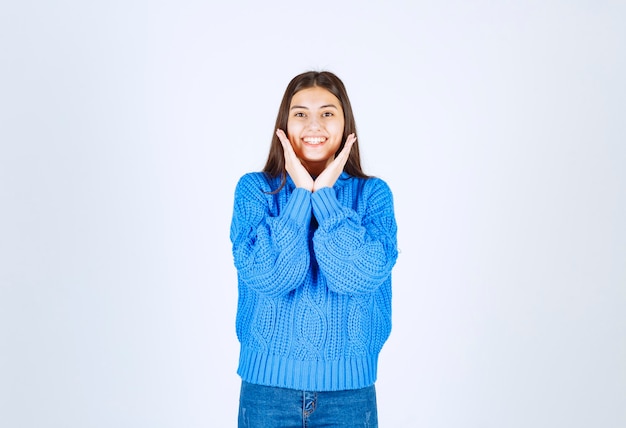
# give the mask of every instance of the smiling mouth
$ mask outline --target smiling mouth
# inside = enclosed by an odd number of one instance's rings
[[[326,138],[324,137],[306,137],[302,139],[305,143],[315,145],[320,144],[326,141]]]

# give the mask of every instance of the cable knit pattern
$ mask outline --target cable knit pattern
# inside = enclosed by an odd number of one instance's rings
[[[233,246],[234,262],[238,272],[239,296],[236,327],[241,348],[238,372],[244,381],[265,385],[315,391],[325,391],[362,388],[373,384],[376,379],[378,355],[391,330],[391,271],[397,259],[396,225],[391,192],[386,183],[379,178],[361,179],[342,174],[333,188],[323,188],[313,193],[296,187],[289,177],[284,188],[276,194],[269,193],[280,186],[280,178],[271,178],[263,173],[248,173],[240,179],[235,191],[235,203],[230,235]]]

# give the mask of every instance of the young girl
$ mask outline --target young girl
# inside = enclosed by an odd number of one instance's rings
[[[242,379],[239,413],[239,427],[377,427],[377,412],[375,389],[378,355],[391,330],[391,272],[397,257],[396,228],[391,191],[383,180],[366,176],[361,169],[355,122],[349,99],[342,81],[331,72],[306,72],[295,77],[288,85],[281,103],[267,161],[263,171],[244,175],[237,184],[230,236],[237,270],[239,295],[236,328],[241,347],[238,373]]]

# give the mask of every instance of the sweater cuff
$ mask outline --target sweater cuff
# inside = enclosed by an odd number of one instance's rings
[[[311,215],[311,192],[302,188],[295,188],[292,193],[285,207],[284,214],[300,225],[307,225],[310,223]]]
[[[327,219],[343,211],[343,207],[337,199],[334,189],[329,187],[325,187],[313,192],[311,199],[313,212],[319,224],[321,224]]]

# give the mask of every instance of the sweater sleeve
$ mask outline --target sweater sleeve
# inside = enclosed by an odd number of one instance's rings
[[[327,278],[328,288],[338,293],[355,295],[374,291],[389,278],[398,255],[397,246],[397,227],[394,214],[392,194],[385,182],[379,179],[368,179],[359,198],[363,198],[366,205],[365,212],[362,217],[354,210],[341,204],[338,200],[334,190],[330,188],[323,188],[312,194],[312,204],[313,212],[320,225],[314,236],[314,249],[316,258],[321,270]]]
[[[271,200],[275,197],[266,193],[271,190],[261,174],[247,174],[240,179],[235,191],[234,209],[230,232],[234,261],[240,281],[260,293],[275,296],[287,293],[302,284],[310,263],[307,239],[311,216],[311,192],[300,188],[294,189],[282,210],[275,216],[270,211]]]

